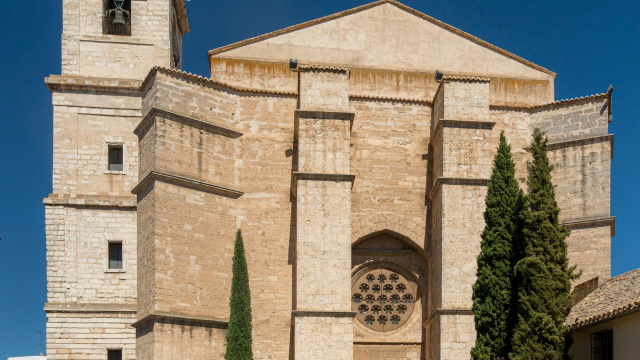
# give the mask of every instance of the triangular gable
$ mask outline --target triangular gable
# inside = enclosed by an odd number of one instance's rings
[[[555,73],[528,61],[393,0],[382,0],[376,2],[314,20],[216,49],[209,52],[209,56],[274,61],[286,61],[290,58],[297,58],[304,63],[411,70],[430,71],[438,69],[449,73],[539,79],[554,79]]]

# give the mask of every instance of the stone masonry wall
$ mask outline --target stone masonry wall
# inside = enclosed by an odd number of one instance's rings
[[[368,345],[370,344],[362,345],[356,345],[354,347],[354,359],[388,360],[420,360],[421,349],[419,345],[408,344],[396,345]]]
[[[138,183],[138,159],[137,138],[132,132],[140,120],[140,97],[128,95],[94,94],[68,92],[53,92],[54,111],[53,158],[53,192],[57,194],[73,194],[131,196],[130,190]],[[115,144],[123,147],[124,156],[123,171],[111,172],[108,168],[108,147]]]
[[[472,129],[446,125],[441,131],[442,135],[442,172],[440,176],[447,178],[486,179],[490,178],[493,164],[491,154],[492,150],[491,135],[491,131],[485,128]]]
[[[531,115],[533,127],[538,127],[545,131],[551,143],[555,142],[587,137],[606,135],[608,134],[608,123],[609,105],[607,96],[603,95],[574,101],[568,103],[560,103],[539,108],[534,110]]]
[[[131,1],[131,36],[103,35],[103,0],[64,0],[63,5],[62,66],[62,74],[112,78],[144,78],[152,66],[171,67],[171,31],[174,27],[171,22],[172,0]]]
[[[459,120],[489,121],[489,89],[490,91],[489,81],[482,82],[470,81],[456,81],[444,83],[443,100],[444,104],[442,118],[436,118],[436,120],[444,119]]]
[[[343,151],[350,148],[350,122],[342,120],[309,118],[300,117],[298,121],[298,171],[303,172],[312,172],[345,174],[350,173],[350,151]],[[327,157],[317,156],[324,153],[331,154]]]
[[[350,232],[345,231],[351,223],[351,182],[314,181],[298,180],[297,201],[298,241],[296,249],[297,275],[297,309],[302,310],[335,311],[351,311],[350,299],[351,243]]]
[[[46,206],[48,303],[135,304],[136,300],[137,259],[136,242],[136,211],[128,211],[94,208],[82,208],[58,206]],[[108,242],[123,242],[123,270],[108,270]]]
[[[351,105],[356,113],[351,134],[351,143],[350,154],[351,170],[356,176],[352,191],[352,221],[356,235],[356,224],[361,224],[374,231],[392,227],[405,236],[410,237],[414,245],[425,249],[426,208],[425,204],[427,181],[427,158],[429,138],[429,122],[431,115],[431,107],[421,103],[382,101],[352,101]],[[384,218],[389,220],[378,224],[377,221]],[[362,236],[369,233],[358,231]],[[353,237],[354,242],[360,239]]]
[[[47,359],[57,360],[76,359],[107,359],[107,350],[123,349],[123,359],[130,360],[135,359],[135,329],[130,326],[135,320],[135,314],[125,313],[51,313],[47,314],[48,319],[46,328],[47,336]]]
[[[562,209],[561,218],[566,220],[605,217],[610,215],[611,156],[611,142],[605,141],[581,146],[563,148],[549,151],[548,154],[550,162],[554,165],[553,180],[556,185],[556,199]]]
[[[604,279],[608,279],[611,275],[611,229],[609,225],[601,225],[581,228],[575,228],[571,230],[571,234],[566,240],[568,247],[568,256],[570,266],[577,265],[577,270],[582,272],[581,277],[573,284],[579,284],[589,280],[600,275]]]
[[[307,110],[316,110],[331,111],[348,109],[349,105],[349,92],[348,71],[328,71],[312,69],[303,69],[299,81],[299,95],[300,109]]]
[[[306,316],[304,317],[295,317],[295,347],[296,349],[295,360],[318,360],[349,359],[353,358],[353,349],[344,345],[353,343],[353,318],[349,317],[325,317]]]

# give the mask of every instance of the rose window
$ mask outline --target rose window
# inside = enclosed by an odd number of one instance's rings
[[[405,324],[411,315],[415,306],[416,298],[415,284],[409,281],[402,275],[397,272],[386,269],[376,269],[365,273],[355,281],[352,287],[352,311],[356,311],[356,317],[360,323],[370,329],[377,331],[388,331],[396,329]]]

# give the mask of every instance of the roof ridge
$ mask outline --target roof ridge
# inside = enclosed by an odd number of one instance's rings
[[[379,6],[387,3],[395,6],[402,10],[438,26],[444,29],[486,48],[539,71],[544,72],[555,77],[556,73],[532,62],[472,35],[453,26],[445,23],[410,7],[395,0],[379,0],[373,2],[332,14],[261,35],[214,49],[210,50],[207,55],[209,59],[215,55],[219,54],[244,46],[259,42],[260,41],[299,30],[353,14]]]

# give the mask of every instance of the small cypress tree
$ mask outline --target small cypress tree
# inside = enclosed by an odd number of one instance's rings
[[[230,318],[227,333],[227,344],[225,358],[227,360],[249,360],[253,359],[252,346],[252,317],[251,312],[249,280],[243,241],[240,228],[237,232],[234,250],[233,265],[233,272],[230,302]]]
[[[553,167],[549,162],[546,152],[547,139],[540,129],[535,128],[533,136],[532,151],[533,161],[527,165],[528,171],[528,189],[527,202],[521,214],[523,225],[523,250],[524,258],[517,263],[515,268],[518,288],[517,293],[518,297],[516,325],[513,332],[511,360],[540,359],[553,360],[568,359],[568,349],[571,343],[570,328],[564,323],[570,309],[570,300],[571,280],[576,279],[575,268],[568,265],[566,237],[571,233],[564,225],[559,223],[559,208],[555,199],[555,193],[551,175]]]
[[[478,266],[477,279],[473,287],[473,308],[477,336],[475,346],[471,351],[471,355],[474,360],[506,359],[510,349],[510,338],[513,328],[513,315],[514,292],[512,288],[514,257],[514,244],[518,238],[518,218],[520,210],[522,194],[515,178],[515,165],[512,158],[511,150],[502,131],[486,198],[485,225],[482,235],[481,252],[477,259]]]

